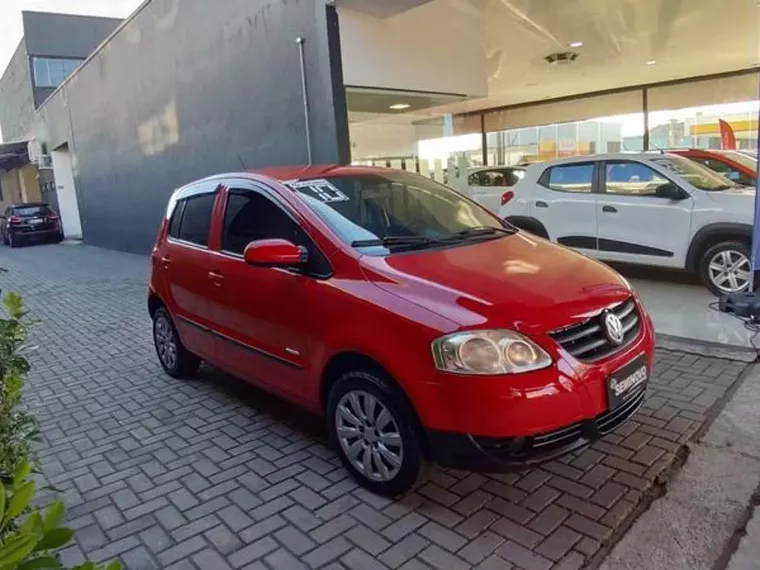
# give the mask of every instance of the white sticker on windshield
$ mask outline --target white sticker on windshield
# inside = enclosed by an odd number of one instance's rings
[[[322,179],[320,180],[309,180],[292,183],[289,185],[296,190],[302,192],[306,191],[311,196],[325,203],[348,201],[350,199],[327,180]]]

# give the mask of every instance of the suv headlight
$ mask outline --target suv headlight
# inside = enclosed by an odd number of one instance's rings
[[[433,341],[432,348],[435,365],[439,370],[461,374],[490,375],[521,373],[541,369],[551,365],[551,358],[541,347],[521,334],[507,330],[479,330],[455,333]]]

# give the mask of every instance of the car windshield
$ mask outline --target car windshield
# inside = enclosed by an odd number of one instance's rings
[[[469,242],[474,239],[492,239],[514,232],[513,228],[504,224],[489,212],[452,189],[417,174],[395,171],[388,171],[295,182],[290,184],[313,210],[347,243],[371,255],[382,255],[401,249],[416,249]]]
[[[23,207],[16,207],[13,211],[14,215],[21,217],[28,217],[41,216],[47,214],[47,206],[25,206]]]
[[[723,153],[734,161],[748,168],[752,169],[752,171],[756,171],[757,165],[757,158],[743,152],[729,151]]]
[[[669,155],[652,159],[653,162],[677,174],[683,179],[698,189],[708,191],[718,191],[736,187],[737,185],[722,176],[715,173],[706,167],[693,161],[683,157],[673,155]]]

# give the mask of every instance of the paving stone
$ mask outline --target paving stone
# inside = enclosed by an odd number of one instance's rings
[[[432,467],[414,492],[397,501],[373,495],[355,484],[320,434],[303,422],[305,416],[242,382],[204,366],[198,380],[180,381],[165,376],[155,357],[145,303],[148,258],[87,247],[45,246],[3,251],[3,289],[23,291],[30,314],[45,324],[31,329],[31,340],[40,348],[32,355],[27,400],[37,414],[43,438],[38,451],[46,482],[61,487],[72,526],[78,529],[77,540],[61,553],[69,567],[80,563],[85,555],[102,561],[121,557],[129,570],[224,568],[262,570],[306,568],[334,570],[384,568],[499,568],[574,570],[585,564],[632,513],[657,476],[670,466],[681,445],[703,424],[710,407],[732,387],[744,364],[664,350],[658,351],[646,401],[634,418],[592,446],[525,472],[487,475]]]

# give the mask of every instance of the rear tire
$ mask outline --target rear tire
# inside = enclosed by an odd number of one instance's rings
[[[707,249],[703,254],[700,261],[699,272],[701,280],[710,291],[717,296],[738,293],[747,291],[751,285],[752,275],[751,256],[749,244],[740,241],[728,240],[716,244]]]
[[[8,233],[8,246],[11,248],[15,248],[19,246],[19,240],[15,238],[14,238],[12,233]]]
[[[153,315],[153,331],[154,345],[160,362],[164,370],[171,376],[175,378],[186,378],[196,374],[201,362],[200,358],[188,351],[182,344],[173,322],[168,312],[164,307],[160,307]]]
[[[388,379],[365,370],[355,370],[343,374],[333,385],[328,398],[326,414],[327,427],[332,441],[345,467],[361,486],[379,495],[394,498],[410,490],[418,479],[423,461],[423,454],[416,421],[396,386]]]

